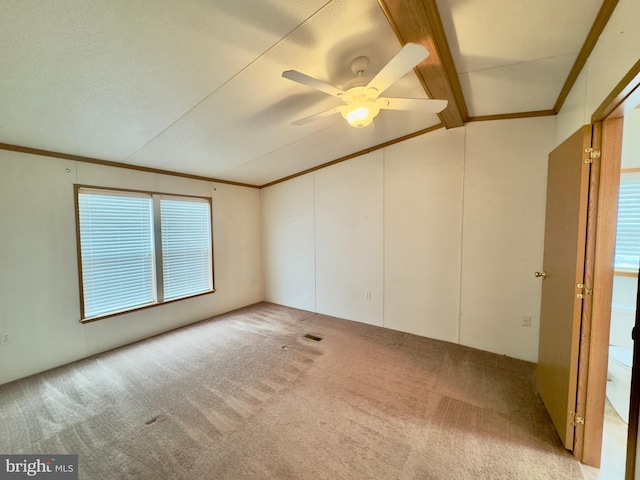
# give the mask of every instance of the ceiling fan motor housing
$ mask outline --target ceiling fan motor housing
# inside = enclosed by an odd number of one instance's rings
[[[365,56],[359,56],[352,61],[351,66],[351,70],[355,76],[359,77],[363,76],[366,69],[369,66],[370,62],[369,58]]]

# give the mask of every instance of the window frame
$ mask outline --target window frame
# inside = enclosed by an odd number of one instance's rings
[[[213,202],[211,197],[122,188],[79,184],[74,184],[74,204],[76,223],[76,253],[78,272],[80,311],[80,323],[87,323],[172,303],[193,298],[211,294],[215,292],[215,277],[213,215]],[[152,201],[152,209],[151,214],[154,220],[152,226],[152,237],[154,260],[155,267],[152,280],[155,284],[156,296],[163,291],[162,248],[162,239],[159,204],[161,198],[184,199],[195,199],[207,201],[209,208],[209,217],[211,249],[211,289],[209,290],[166,300],[156,300],[150,303],[90,317],[86,317],[85,308],[80,221],[79,196],[82,189],[118,193],[118,192],[141,195],[148,195]]]

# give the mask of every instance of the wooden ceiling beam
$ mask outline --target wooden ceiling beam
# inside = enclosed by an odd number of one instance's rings
[[[600,36],[607,24],[617,5],[619,0],[604,0],[602,5],[580,51],[564,84],[553,108],[559,114],[566,99],[573,87],[579,75],[582,71],[598,40]]]
[[[422,44],[429,50],[429,56],[414,69],[429,98],[449,100],[448,106],[444,111],[438,114],[443,125],[447,128],[451,128],[463,126],[469,117],[466,105],[455,67],[444,31],[435,0],[408,1],[404,0],[378,0],[388,21],[402,45],[410,42]]]

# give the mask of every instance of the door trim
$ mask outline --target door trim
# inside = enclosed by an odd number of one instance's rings
[[[585,423],[577,427],[574,454],[582,463],[600,468],[601,457],[608,363],[608,351],[614,271],[614,260],[618,195],[620,176],[622,133],[622,117],[594,123],[593,148],[601,151],[601,158],[594,159],[589,206],[589,220],[587,232],[587,246],[585,262],[585,285],[593,291],[585,300],[582,323],[578,383],[577,410],[585,419]]]

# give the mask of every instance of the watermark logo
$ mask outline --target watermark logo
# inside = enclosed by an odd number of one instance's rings
[[[0,480],[35,479],[58,480],[78,480],[78,455],[0,455]]]

